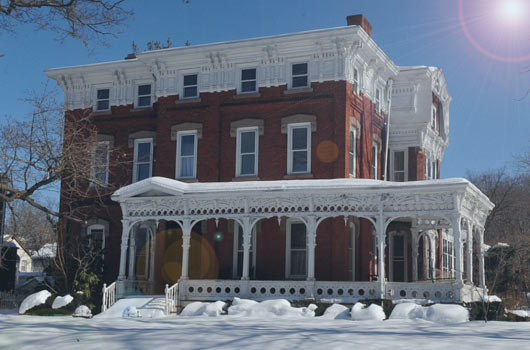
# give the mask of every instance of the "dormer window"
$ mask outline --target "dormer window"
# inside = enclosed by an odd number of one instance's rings
[[[150,107],[152,103],[151,94],[152,88],[151,84],[142,84],[144,85],[139,85],[137,89],[137,107],[141,108]]]
[[[197,98],[198,96],[198,78],[197,74],[193,74],[189,75],[185,75],[183,78],[183,98]]]
[[[300,63],[296,64],[292,64],[292,82],[291,87],[294,88],[304,88],[309,86],[308,71],[308,63]]]
[[[95,110],[98,111],[106,111],[110,110],[110,89],[106,88],[104,89],[97,89],[96,94],[96,103]]]

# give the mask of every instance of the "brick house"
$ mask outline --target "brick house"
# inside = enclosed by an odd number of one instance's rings
[[[102,211],[84,203],[88,225],[69,224],[66,237],[79,231],[98,240],[105,249],[105,278],[110,282],[117,279],[118,295],[140,292],[154,295],[180,280],[179,299],[208,300],[241,296],[262,299],[267,297],[355,299],[364,298],[428,298],[438,300],[475,299],[474,291],[485,291],[483,260],[483,225],[492,204],[475,186],[463,179],[439,180],[439,168],[448,142],[450,97],[441,69],[432,67],[398,67],[371,39],[371,24],[361,15],[347,17],[347,26],[269,37],[143,52],[120,61],[47,70],[46,74],[57,81],[65,93],[65,104],[70,121],[89,112],[98,132],[98,145],[94,159],[94,172],[100,181],[120,187]],[[130,166],[117,168],[108,152],[118,146],[130,161]],[[478,287],[473,287],[473,270],[479,271]],[[473,256],[478,257],[479,267],[473,267]]]

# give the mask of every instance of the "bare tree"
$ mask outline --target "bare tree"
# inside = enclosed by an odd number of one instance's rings
[[[51,216],[59,218],[63,217],[79,221],[84,219],[74,208],[55,208],[39,200],[52,192],[55,196],[60,189],[63,199],[67,202],[73,198],[91,201],[91,205],[96,205],[115,189],[101,180],[94,168],[97,162],[96,151],[98,145],[97,132],[89,112],[80,112],[75,115],[66,113],[57,102],[53,93],[48,93],[46,87],[41,94],[33,95],[26,100],[33,105],[33,114],[25,120],[9,119],[0,127],[0,174],[5,174],[8,179],[7,183],[0,184],[0,197],[10,206],[16,202],[23,202]],[[110,148],[108,155],[110,164],[120,164],[122,155]]]
[[[88,48],[88,42],[99,38],[102,43],[106,43],[104,38],[118,33],[118,29],[134,14],[123,6],[125,0],[0,0],[0,30],[8,32],[16,32],[16,25],[25,24],[35,25],[37,29],[51,31],[57,34],[59,41],[69,37],[81,40]]]

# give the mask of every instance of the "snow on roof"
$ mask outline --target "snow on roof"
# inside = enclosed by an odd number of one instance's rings
[[[468,180],[461,178],[455,178],[439,180],[416,181],[404,182],[396,182],[366,179],[325,179],[261,181],[235,182],[220,182],[186,183],[177,180],[161,177],[152,177],[121,188],[112,195],[113,200],[118,201],[122,199],[145,193],[156,188],[164,191],[169,195],[199,194],[199,193],[242,192],[262,191],[269,192],[274,191],[297,190],[310,190],[314,191],[323,190],[350,190],[353,188],[360,190],[378,190],[413,188],[418,189],[422,188],[427,189],[439,186],[454,185],[472,185]]]
[[[57,243],[47,243],[41,248],[37,251],[32,254],[31,257],[39,259],[40,258],[55,258],[57,249]]]

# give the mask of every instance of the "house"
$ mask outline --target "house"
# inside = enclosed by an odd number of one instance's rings
[[[347,17],[347,26],[260,38],[143,52],[118,61],[46,70],[64,91],[69,122],[89,113],[98,131],[98,146],[94,153],[94,173],[101,183],[121,187],[100,211],[85,201],[61,198],[61,204],[86,208],[87,226],[69,222],[65,239],[80,232],[105,249],[105,277],[117,295],[177,293],[167,286],[178,283],[179,300],[214,300],[234,297],[339,300],[345,302],[366,298],[422,298],[441,301],[470,300],[485,292],[483,236],[485,219],[494,205],[472,184],[464,179],[440,179],[440,166],[449,138],[449,106],[451,100],[442,70],[434,67],[398,67],[371,38],[371,24],[361,15]],[[128,165],[114,163],[110,150],[117,148],[128,157]]]
[[[4,235],[4,241],[7,245],[11,245],[17,248],[17,252],[16,276],[15,283],[15,288],[24,282],[26,273],[32,273],[32,261],[31,254],[24,246],[23,242],[15,235]]]

